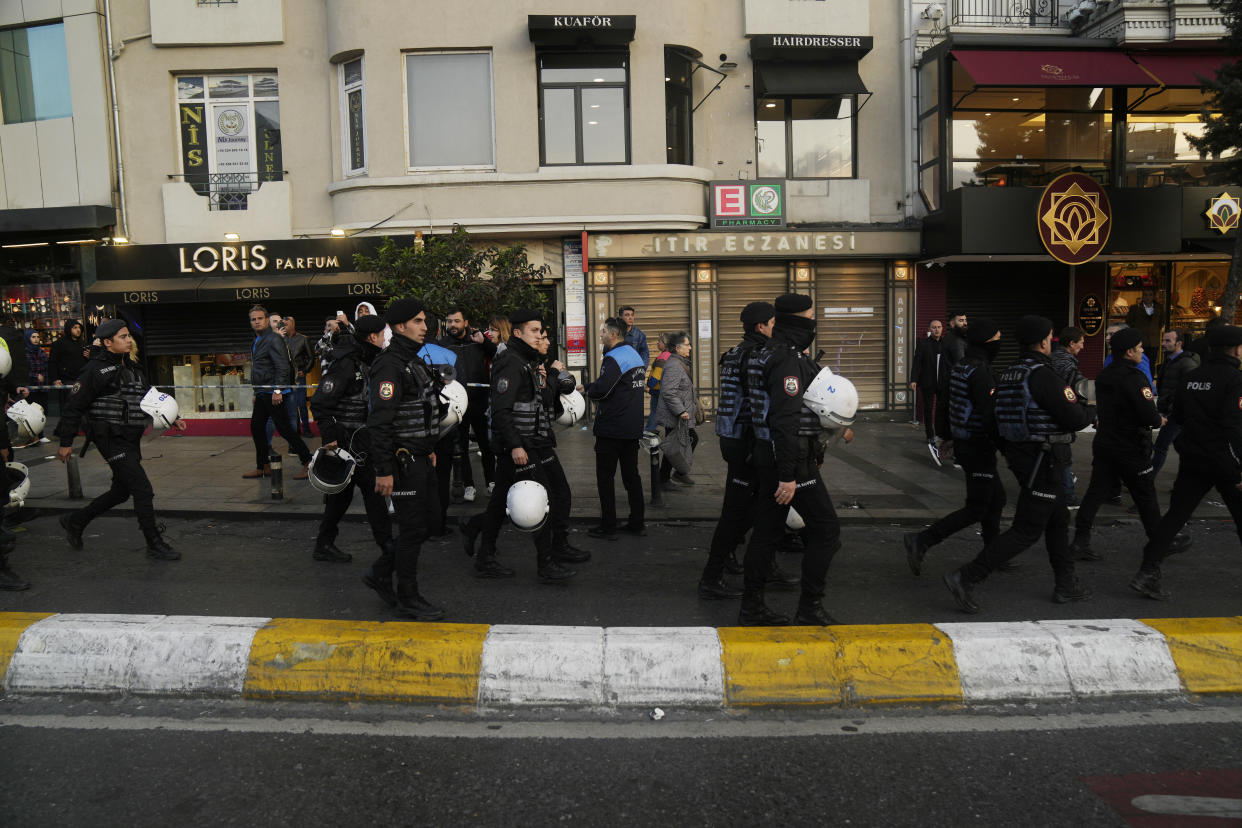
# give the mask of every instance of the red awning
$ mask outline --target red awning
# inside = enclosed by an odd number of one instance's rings
[[[1187,54],[1171,54],[1155,55],[1140,53],[1132,53],[1131,57],[1158,79],[1165,87],[1198,88],[1202,85],[1198,75],[1215,80],[1216,71],[1223,65],[1236,59],[1223,55]]]
[[[952,54],[962,65],[978,86],[1054,86],[1087,87],[1130,86],[1148,87],[1156,85],[1152,78],[1127,56],[1121,52],[1076,50],[1060,51],[1033,51],[1011,50],[997,51],[953,50]]]

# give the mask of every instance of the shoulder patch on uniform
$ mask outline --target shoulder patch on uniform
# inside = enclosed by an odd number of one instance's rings
[[[1073,390],[1066,386],[1063,391],[1065,397],[1069,402],[1073,403],[1077,402],[1076,396]]]
[[[76,394],[80,391],[82,387],[80,382],[75,382],[71,388],[70,391],[71,394]]]
[[[395,391],[394,383],[390,381],[385,381],[380,384],[378,391],[379,397],[385,400],[389,400],[393,398]]]
[[[786,376],[783,381],[783,389],[788,396],[795,396],[798,394],[800,386],[799,378],[795,376]]]
[[[496,386],[498,393],[504,394],[508,390],[509,386],[509,382],[508,378],[503,377],[498,380]]]
[[[334,387],[334,381],[330,379],[326,379],[322,384],[321,389],[325,392],[330,394]]]
[[[1153,395],[1150,387],[1145,385],[1142,389],[1142,394],[1145,399],[1149,401],[1153,399]]]

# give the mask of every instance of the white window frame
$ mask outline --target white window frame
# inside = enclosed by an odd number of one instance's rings
[[[369,175],[369,156],[370,144],[367,124],[366,69],[364,56],[360,55],[356,58],[344,61],[338,67],[338,81],[340,92],[342,174],[346,178],[365,176]],[[359,168],[350,168],[351,162],[349,119],[348,94],[356,90],[361,93],[362,111],[363,166]],[[360,63],[362,75],[360,81],[347,86],[345,82],[345,67],[356,60]]]
[[[492,172],[497,171],[496,106],[494,71],[494,57],[491,49],[475,49],[449,50],[406,50],[402,52],[403,132],[407,173],[451,171],[469,171]],[[412,166],[410,135],[410,115],[411,103],[409,99],[408,68],[408,56],[462,55],[479,54],[487,56],[489,68],[490,119],[492,164],[479,165]]]
[[[280,96],[255,96],[254,91],[254,76],[273,75],[280,78],[278,70],[262,71],[239,70],[234,72],[226,71],[196,72],[176,72],[173,76],[173,118],[178,166],[182,175],[187,175],[184,165],[184,149],[181,144],[180,104],[201,101],[204,105],[204,129],[208,128],[211,118],[211,105],[227,100],[240,101],[247,111],[251,139],[249,172],[257,174],[259,170],[259,147],[255,136],[256,121],[254,113],[255,104],[263,102],[280,102]],[[247,76],[249,91],[246,98],[226,99],[211,99],[207,92],[210,77],[228,77]],[[202,77],[204,82],[204,98],[191,100],[180,98],[177,92],[177,80],[182,77]],[[206,140],[209,168],[213,171],[217,171],[216,147],[214,141]],[[283,163],[283,149],[282,145],[282,167]]]

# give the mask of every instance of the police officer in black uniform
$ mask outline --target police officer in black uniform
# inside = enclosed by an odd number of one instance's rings
[[[1088,599],[1092,593],[1078,581],[1068,539],[1069,518],[1063,472],[1071,460],[1071,436],[1095,420],[1095,408],[1079,398],[1051,368],[1052,321],[1040,316],[1030,315],[1022,317],[1015,326],[1015,335],[1024,354],[1000,375],[994,395],[995,416],[1006,460],[1020,487],[1014,523],[969,563],[943,578],[960,609],[968,613],[980,612],[973,594],[974,587],[1044,536],[1055,580],[1052,600],[1058,603]]]
[[[318,387],[310,402],[325,448],[339,446],[355,458],[355,469],[349,484],[339,492],[324,496],[325,510],[319,527],[313,558],[320,561],[349,562],[353,557],[335,545],[340,523],[352,502],[355,488],[361,493],[374,541],[391,558],[392,528],[385,500],[375,490],[375,470],[370,458],[370,439],[366,426],[369,410],[368,376],[373,362],[381,351],[384,323],[377,315],[360,317],[352,334],[346,330],[333,333],[327,364]],[[388,584],[387,593],[391,595],[391,562],[387,581],[378,577],[376,582]]]
[[[510,317],[513,333],[503,352],[498,355],[492,365],[490,401],[491,415],[490,426],[492,443],[497,455],[495,486],[486,511],[470,519],[462,528],[466,553],[475,557],[475,576],[482,578],[512,578],[515,572],[496,561],[496,541],[505,518],[508,489],[518,480],[531,479],[541,484],[547,492],[551,513],[548,520],[534,535],[539,580],[561,583],[577,573],[563,566],[561,562],[580,559],[577,552],[557,553],[554,544],[554,527],[565,525],[568,513],[569,486],[554,450],[555,438],[552,428],[553,413],[546,405],[547,377],[540,352],[543,324],[539,311],[524,309],[515,311]],[[481,534],[481,541],[476,554],[474,545]]]
[[[1152,599],[1169,598],[1162,585],[1160,564],[1174,550],[1174,539],[1209,489],[1215,488],[1229,510],[1241,539],[1242,535],[1242,369],[1242,328],[1219,324],[1206,332],[1211,355],[1202,366],[1187,374],[1185,384],[1173,400],[1172,419],[1184,427],[1175,444],[1181,458],[1168,510],[1157,524],[1145,547],[1141,567],[1129,586]]]
[[[563,412],[562,395],[576,391],[577,381],[564,364],[551,353],[551,342],[545,325],[538,348],[541,370],[544,384],[542,396],[545,410],[549,412],[553,420],[560,417]],[[560,562],[580,563],[590,560],[591,555],[589,551],[573,546],[569,539],[570,530],[569,519],[572,506],[572,489],[566,484],[563,503],[552,504],[549,517],[552,524],[553,557]],[[550,461],[545,457],[545,463],[555,462],[558,468],[562,468],[553,450],[556,444],[554,435],[546,451],[557,459]]]
[[[1150,536],[1160,518],[1160,510],[1154,484],[1151,429],[1163,426],[1166,420],[1158,411],[1147,377],[1138,367],[1143,357],[1142,335],[1137,328],[1124,328],[1113,334],[1109,343],[1114,360],[1101,371],[1096,380],[1098,427],[1093,443],[1092,478],[1075,520],[1075,534],[1070,551],[1080,560],[1098,560],[1102,557],[1092,549],[1090,544],[1093,521],[1101,505],[1123,482],[1130,492],[1146,533]],[[1179,549],[1189,545],[1189,538],[1182,534],[1178,542]]]
[[[908,565],[914,575],[919,576],[927,550],[975,523],[980,523],[983,542],[989,545],[1000,533],[1001,514],[1006,502],[1006,495],[998,472],[996,456],[996,432],[992,397],[995,381],[992,365],[1000,346],[1000,329],[990,318],[976,318],[967,331],[968,344],[964,356],[951,367],[949,383],[949,416],[954,448],[954,459],[963,469],[966,479],[966,501],[962,508],[947,515],[922,532],[906,534],[903,539]]]
[[[724,600],[742,597],[742,591],[726,583],[723,577],[730,565],[737,566],[734,551],[752,525],[758,474],[754,465],[754,434],[746,385],[750,359],[754,352],[767,344],[775,323],[776,309],[770,302],[755,301],[745,306],[741,312],[744,334],[742,341],[721,357],[719,369],[720,393],[715,428],[722,457],[727,467],[724,495],[721,513],[712,537],[709,555],[698,585],[698,597],[709,600]]]
[[[738,623],[748,626],[777,626],[789,623],[789,618],[765,606],[764,591],[774,553],[783,536],[790,505],[797,510],[805,522],[800,601],[793,622],[799,625],[826,625],[838,623],[822,606],[829,564],[840,547],[840,524],[818,468],[823,461],[820,418],[803,404],[804,391],[821,370],[804,352],[814,340],[816,327],[811,297],[787,293],[775,300],[776,321],[769,343],[753,352],[748,364],[747,391],[754,434],[754,458],[758,473],[752,537],[744,558],[744,590]]]
[[[373,362],[369,378],[370,412],[366,423],[371,440],[376,493],[391,498],[398,531],[390,557],[386,554],[377,560],[365,582],[404,616],[421,621],[435,621],[444,617],[444,610],[431,604],[419,593],[417,567],[420,550],[439,511],[434,448],[439,438],[439,423],[443,412],[439,394],[443,386],[440,376],[417,355],[428,331],[422,301],[407,297],[391,302],[384,317],[392,332],[390,344]],[[394,569],[396,577],[396,592],[389,596]]]
[[[88,436],[99,449],[112,471],[111,488],[78,511],[59,518],[71,548],[83,549],[83,531],[91,520],[132,497],[138,522],[146,539],[148,557],[160,560],[176,560],[181,557],[162,537],[156,522],[151,484],[141,465],[140,439],[150,420],[140,406],[149,386],[140,367],[129,357],[131,342],[130,332],[124,321],[113,319],[102,322],[95,331],[102,347],[92,356],[68,394],[56,432],[61,444],[57,456],[62,462],[67,461],[84,415],[89,415]],[[185,428],[179,419],[178,428]]]
[[[0,590],[13,591],[20,591],[30,588],[30,583],[8,567],[7,557],[16,548],[17,534],[6,529],[0,521]],[[1,465],[12,459],[13,451],[7,428],[0,427],[0,471],[7,472],[0,480],[0,512],[9,505],[11,499],[10,490],[12,485],[8,479],[8,470]]]

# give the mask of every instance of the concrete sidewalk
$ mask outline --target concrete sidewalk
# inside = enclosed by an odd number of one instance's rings
[[[965,493],[961,472],[950,465],[938,469],[930,459],[921,427],[878,415],[858,418],[855,442],[832,449],[822,471],[843,523],[923,524],[960,507]],[[241,475],[253,466],[253,445],[247,437],[187,437],[171,432],[143,442],[144,466],[155,487],[157,512],[171,516],[318,517],[322,512],[322,496],[303,481],[291,480],[301,467],[294,456],[285,457],[284,499],[272,500],[269,480],[242,480]],[[664,505],[648,508],[647,521],[714,520],[719,516],[725,472],[710,422],[698,428],[701,439],[691,477],[696,484],[664,492]],[[598,519],[599,507],[594,468],[593,436],[586,429],[575,428],[558,431],[559,455],[574,493],[572,517],[584,521]],[[84,501],[69,499],[65,468],[54,460],[55,442],[17,450],[17,459],[32,466],[32,494],[26,505],[56,511],[78,509]],[[85,498],[92,498],[108,488],[111,473],[94,448],[79,463]],[[1082,434],[1074,448],[1079,497],[1084,493],[1090,478],[1091,434]],[[452,504],[449,515],[473,514],[485,507],[487,498],[476,457],[474,467],[480,495],[474,504]],[[1156,483],[1164,501],[1173,482],[1178,461],[1174,451]],[[1226,509],[1209,495],[1195,515],[1201,518],[1229,517]],[[1137,519],[1120,507],[1104,506],[1097,523]],[[645,498],[650,502],[650,477],[646,455],[639,455]],[[1008,513],[1012,513],[1017,491],[1012,474],[1002,473],[1009,496]],[[626,516],[625,494],[618,477],[616,483],[621,519]],[[362,515],[361,498],[356,498],[350,514]],[[118,511],[133,509],[128,503]]]

